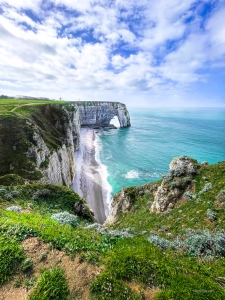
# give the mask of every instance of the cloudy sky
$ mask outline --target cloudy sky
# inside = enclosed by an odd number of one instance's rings
[[[212,106],[225,107],[225,0],[169,0],[53,0],[0,0],[0,94],[43,96],[57,99],[61,98],[69,100],[89,100],[120,101],[132,106],[169,106],[208,107]]]

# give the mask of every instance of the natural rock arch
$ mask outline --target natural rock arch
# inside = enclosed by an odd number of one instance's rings
[[[117,102],[76,102],[75,104],[79,111],[80,119],[80,125],[83,126],[96,126],[105,127],[109,126],[111,119],[115,116],[117,116],[120,124],[120,127],[128,127],[131,125],[130,122],[130,116],[125,104]]]

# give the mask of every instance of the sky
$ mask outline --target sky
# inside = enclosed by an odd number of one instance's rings
[[[156,107],[225,107],[225,0],[169,0],[54,0],[0,0],[0,94],[16,96],[21,95],[59,99],[89,101],[117,101],[125,103],[129,106]]]

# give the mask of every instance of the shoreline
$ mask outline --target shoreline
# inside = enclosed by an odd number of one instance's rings
[[[80,137],[80,147],[74,154],[75,157],[76,171],[73,184],[72,189],[87,201],[89,207],[94,213],[96,220],[101,224],[103,224],[108,214],[109,206],[108,199],[110,194],[109,185],[107,181],[107,171],[105,166],[101,164],[99,155],[100,147],[99,141],[94,129],[86,128],[81,128]]]

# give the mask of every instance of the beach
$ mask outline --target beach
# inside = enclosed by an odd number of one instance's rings
[[[87,201],[89,207],[94,213],[96,220],[101,224],[103,224],[105,220],[108,213],[108,206],[110,191],[110,187],[107,181],[107,171],[105,166],[101,164],[100,160],[99,155],[100,148],[98,138],[96,134],[94,129],[88,128],[81,128],[80,137],[80,145],[79,150],[75,151],[75,155],[76,173],[72,189]]]

